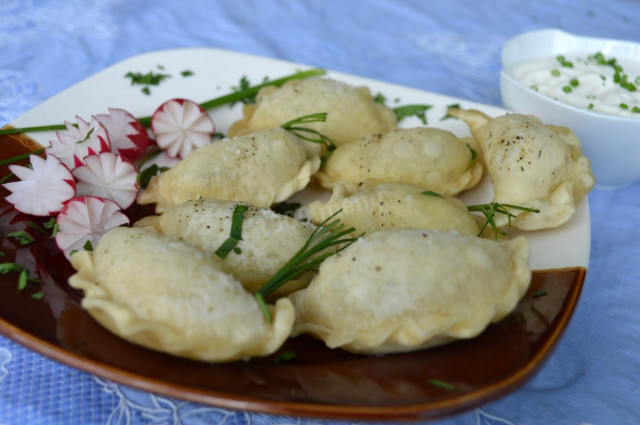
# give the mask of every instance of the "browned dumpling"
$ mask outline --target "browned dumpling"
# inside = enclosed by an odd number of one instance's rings
[[[290,295],[295,307],[296,317],[293,335],[309,333],[324,341],[331,348],[341,348],[358,353],[377,354],[408,351],[439,345],[457,339],[474,337],[484,330],[489,323],[500,320],[512,311],[530,284],[531,273],[528,267],[529,247],[527,239],[521,236],[509,241],[502,242],[454,233],[429,230],[393,230],[376,232],[360,239],[336,255],[324,261],[317,276],[308,287]]]
[[[267,207],[285,200],[295,193],[305,188],[312,174],[319,170],[321,145],[302,140],[291,133],[280,128],[272,128],[244,136],[218,141],[195,150],[171,169],[152,178],[147,188],[139,195],[138,202],[142,204],[157,203],[157,211],[162,211],[166,206],[197,199],[214,197],[218,199],[247,202],[254,205]]]
[[[246,291],[237,280],[225,272],[202,251],[189,243],[161,234],[150,228],[133,228],[119,227],[106,232],[93,252],[79,251],[71,256],[71,263],[78,272],[69,279],[70,285],[84,291],[82,306],[101,324],[115,334],[132,342],[149,348],[192,359],[217,362],[237,360],[252,356],[266,356],[277,350],[289,335],[294,319],[293,307],[288,299],[281,299],[272,307],[273,323],[267,321],[254,296]]]
[[[435,229],[443,231],[455,231],[474,236],[479,233],[479,227],[476,221],[469,212],[465,204],[456,198],[425,194],[425,189],[413,185],[402,183],[383,183],[371,188],[365,188],[347,197],[341,186],[336,187],[330,200],[325,203],[317,201],[307,206],[313,223],[320,223],[336,211],[341,210],[339,217],[347,227],[354,227],[358,233],[370,233],[381,230],[400,229]]]
[[[313,79],[293,80],[286,83],[281,87],[269,86],[262,89],[256,97],[256,104],[245,106],[243,119],[233,124],[229,131],[230,136],[245,134],[266,128],[278,126],[304,115],[323,112],[327,113],[326,122],[307,125],[328,137],[338,146],[367,135],[386,132],[396,127],[396,118],[393,111],[374,101],[368,87],[355,87],[333,79],[323,78],[311,78]]]
[[[371,180],[412,184],[445,195],[452,196],[476,185],[482,176],[482,165],[476,160],[474,152],[468,144],[450,132],[441,129],[419,127],[410,129],[399,129],[383,134],[372,135],[338,147],[332,154],[317,177],[323,186],[329,188],[341,183],[349,192],[355,192],[364,181]]]
[[[515,210],[510,211],[517,216],[512,222],[513,227],[525,230],[534,230],[558,227],[567,221],[575,214],[576,206],[594,186],[595,182],[589,161],[583,154],[576,136],[572,131],[564,127],[546,126],[535,117],[516,114],[508,114],[493,119],[481,112],[474,110],[453,109],[449,112],[465,121],[482,149],[485,163],[494,187],[494,202],[517,205],[540,210],[540,214]],[[507,216],[496,217],[496,223],[501,226],[507,225]]]

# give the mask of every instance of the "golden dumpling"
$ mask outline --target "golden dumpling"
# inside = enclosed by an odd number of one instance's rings
[[[445,231],[454,231],[475,236],[480,232],[477,222],[469,212],[465,204],[456,198],[424,194],[425,189],[412,185],[403,183],[383,183],[371,188],[365,188],[349,196],[345,196],[342,186],[338,185],[329,201],[325,203],[317,201],[307,205],[313,223],[320,223],[336,211],[342,210],[339,216],[342,222],[348,227],[354,227],[358,233],[369,233],[382,230],[399,229],[435,229]]]
[[[139,196],[138,202],[142,204],[157,203],[157,211],[161,211],[168,205],[173,205],[190,200],[213,197],[225,200],[243,201],[255,205],[267,207],[285,200],[295,193],[305,188],[309,181],[311,175],[317,171],[320,165],[320,145],[304,141],[287,131],[280,128],[272,128],[248,135],[219,141],[196,149],[171,169],[152,178],[148,186]]]
[[[511,204],[540,210],[540,213],[510,210],[517,217],[511,220],[513,227],[523,230],[534,230],[558,227],[569,220],[575,212],[576,206],[594,186],[595,182],[589,161],[583,154],[577,138],[574,133],[565,127],[546,126],[535,117],[516,114],[508,114],[493,119],[481,112],[474,110],[452,109],[450,113],[464,120],[469,126],[474,137],[480,145],[486,166],[494,187],[494,202]],[[496,217],[496,224],[502,226],[507,225],[507,216]]]
[[[324,187],[330,188],[339,182],[350,192],[355,192],[362,183],[368,180],[375,180],[383,182],[391,182],[408,183],[434,191],[443,195],[452,196],[477,184],[482,176],[482,165],[475,159],[472,149],[463,141],[450,132],[435,128],[413,128],[411,129],[398,129],[387,133],[368,136],[337,148],[328,159],[321,172],[317,175],[320,182]]]
[[[396,118],[393,111],[374,101],[368,87],[354,87],[343,82],[325,78],[311,78],[313,79],[293,80],[285,83],[282,87],[268,86],[260,90],[256,98],[256,104],[245,106],[243,119],[233,124],[229,131],[230,136],[245,134],[261,129],[278,126],[304,115],[323,112],[328,113],[326,122],[307,125],[328,137],[338,146],[366,135],[385,132],[396,128]]]
[[[309,333],[324,341],[331,348],[339,347],[357,353],[377,354],[410,351],[442,344],[459,338],[471,338],[482,332],[488,324],[502,319],[512,311],[530,284],[531,273],[528,267],[529,247],[527,239],[522,236],[502,243],[491,240],[449,232],[404,229],[377,232],[360,239],[339,253],[323,262],[317,275],[308,287],[289,295],[295,306],[296,320],[292,335]]]
[[[188,201],[168,208],[159,216],[148,217],[138,222],[135,226],[152,226],[161,233],[179,238],[194,245],[208,253],[213,261],[219,264],[222,270],[238,279],[248,291],[255,292],[275,274],[305,243],[313,231],[312,227],[293,218],[276,213],[269,209],[247,205],[242,224],[242,239],[236,244],[240,252],[231,252],[223,259],[215,255],[215,251],[223,244],[230,234],[233,212],[238,203],[231,201],[222,201],[212,198],[205,200]],[[312,275],[307,273],[288,283],[285,287],[294,288],[307,284]]]
[[[278,300],[273,310],[273,324],[267,321],[254,296],[244,290],[240,282],[221,270],[218,264],[210,260],[209,256],[191,244],[161,234],[150,228],[130,228],[121,227],[110,230],[102,237],[94,252],[80,251],[71,256],[71,263],[78,272],[69,279],[70,285],[84,291],[82,306],[101,324],[115,334],[132,342],[149,348],[192,359],[217,362],[237,360],[252,356],[266,356],[277,350],[289,335],[294,319],[293,307],[288,299]]]

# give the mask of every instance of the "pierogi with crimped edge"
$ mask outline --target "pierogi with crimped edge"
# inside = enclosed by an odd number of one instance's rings
[[[532,275],[528,267],[529,247],[527,239],[521,236],[503,243],[447,231],[403,229],[377,232],[360,239],[344,250],[323,262],[318,274],[307,288],[290,295],[296,311],[296,319],[292,335],[310,334],[324,341],[327,346],[365,354],[379,354],[410,351],[439,345],[461,338],[471,338],[482,332],[488,324],[498,321],[510,313],[528,288]]]
[[[512,204],[540,210],[540,213],[512,210],[515,217],[512,221],[512,226],[522,230],[537,230],[557,227],[568,221],[574,214],[577,205],[595,185],[595,179],[588,159],[583,155],[578,139],[572,131],[565,127],[547,126],[535,117],[516,114],[507,114],[493,119],[477,110],[450,109],[451,114],[465,121],[482,149],[484,160],[494,188],[494,202]],[[496,219],[496,224],[503,226],[507,224],[507,218],[499,215]]]
[[[71,286],[84,291],[82,305],[98,322],[117,335],[139,345],[183,357],[206,361],[231,361],[253,356],[266,356],[277,350],[289,335],[294,320],[294,312],[290,301],[285,298],[278,300],[272,308],[273,323],[269,323],[252,295],[243,288],[239,281],[226,273],[201,250],[190,244],[175,238],[163,235],[150,228],[128,228],[120,227],[111,230],[104,235],[93,252],[81,251],[71,255],[71,263],[77,271],[69,280]]]
[[[171,169],[152,178],[147,188],[139,194],[138,201],[141,204],[157,203],[157,212],[163,211],[168,205],[173,205],[190,200],[214,197],[219,199],[248,202],[254,205],[267,207],[285,200],[295,193],[305,188],[311,177],[320,167],[321,145],[302,140],[282,128],[271,128],[247,135],[214,142],[195,150]]]
[[[477,161],[469,145],[449,131],[428,127],[417,127],[409,129],[397,129],[384,134],[371,135],[338,147],[327,160],[322,169],[316,176],[322,186],[330,188],[339,183],[349,192],[355,192],[364,181],[375,180],[382,182],[391,182],[408,183],[434,191],[443,195],[452,196],[473,187],[480,181],[483,171],[482,165]]]
[[[278,214],[269,209],[248,205],[242,224],[242,239],[236,244],[241,253],[231,252],[223,259],[214,254],[229,236],[234,209],[240,203],[231,201],[224,201],[210,198],[191,201],[167,207],[161,215],[147,217],[137,222],[136,226],[151,226],[161,233],[179,238],[194,245],[203,250],[218,264],[222,270],[238,279],[248,291],[255,292],[264,284],[302,247],[313,231],[313,226],[284,215]],[[305,273],[281,288],[290,291],[306,285],[311,279],[312,273]]]
[[[327,78],[312,78],[308,79],[289,81],[281,87],[269,86],[261,89],[257,96],[255,105],[245,105],[244,110],[244,118],[233,124],[228,132],[230,136],[242,135],[262,129],[281,125],[289,121],[305,115],[324,112],[328,114],[325,122],[304,125],[322,133],[338,146],[371,134],[383,133],[396,128],[396,120],[395,113],[387,107],[375,102],[368,87],[355,87],[343,82]]]
[[[464,234],[475,235],[479,234],[479,226],[462,201],[452,197],[444,197],[431,194],[425,194],[425,189],[413,185],[402,183],[382,183],[372,187],[365,187],[348,197],[340,184],[335,187],[332,197],[325,203],[318,201],[312,203],[307,206],[311,219],[315,223],[319,223],[340,209],[339,219],[348,227],[354,227],[358,233],[364,232],[368,234],[375,231],[395,229],[435,229],[443,231],[456,231]]]

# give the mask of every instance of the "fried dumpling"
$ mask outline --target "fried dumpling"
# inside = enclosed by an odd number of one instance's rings
[[[312,227],[293,218],[276,213],[269,209],[247,205],[248,209],[243,213],[242,238],[238,243],[239,253],[231,252],[223,259],[214,254],[229,236],[234,209],[239,203],[231,201],[222,201],[211,198],[191,201],[168,207],[161,215],[147,217],[136,223],[135,226],[152,226],[161,233],[179,238],[194,245],[208,253],[213,261],[217,262],[222,270],[238,279],[248,291],[255,292],[275,274],[305,243],[313,231]],[[296,288],[309,282],[312,274],[304,274],[283,288]]]
[[[469,212],[465,204],[456,198],[425,194],[425,189],[413,185],[402,183],[383,183],[371,188],[364,188],[352,195],[346,197],[342,186],[338,185],[329,201],[325,203],[318,201],[312,203],[307,206],[313,222],[320,223],[335,212],[341,209],[339,218],[348,227],[353,227],[360,233],[364,232],[368,234],[375,231],[395,229],[435,229],[445,231],[454,231],[475,236],[480,232],[477,222]]]
[[[321,172],[317,174],[319,181],[324,187],[331,188],[338,183],[343,184],[349,192],[355,192],[361,183],[370,179],[385,182],[393,182],[408,183],[434,191],[443,195],[452,196],[477,184],[482,176],[482,166],[475,158],[474,151],[463,141],[450,132],[435,128],[398,129],[387,133],[368,136],[337,148],[328,159]]]
[[[511,210],[516,217],[512,222],[513,227],[523,230],[534,230],[558,227],[570,219],[575,212],[576,206],[588,193],[594,187],[595,181],[589,161],[583,154],[577,138],[573,132],[565,127],[546,126],[535,117],[516,114],[507,114],[493,119],[478,110],[451,109],[450,113],[465,121],[481,147],[485,163],[494,187],[494,202],[512,204],[540,210],[540,213]],[[496,217],[496,224],[502,226],[506,225],[507,217]]]
[[[322,112],[328,113],[326,122],[307,125],[331,139],[337,146],[370,134],[381,133],[396,128],[396,118],[393,111],[374,101],[368,87],[354,87],[343,82],[326,78],[311,78],[313,79],[293,80],[286,83],[281,87],[268,86],[260,90],[256,98],[256,104],[245,106],[243,119],[233,124],[229,131],[230,136],[245,134],[261,129],[278,126],[304,115]]]
[[[138,202],[142,204],[157,203],[157,211],[161,211],[168,205],[173,205],[189,200],[214,197],[220,199],[249,202],[254,205],[267,207],[284,200],[306,187],[312,174],[316,172],[320,165],[320,145],[304,141],[287,131],[280,128],[271,128],[248,135],[215,142],[195,150],[175,166],[162,174],[152,178],[148,186],[139,196]]]
[[[527,239],[521,236],[502,243],[491,240],[449,232],[404,229],[377,232],[360,239],[339,253],[324,261],[317,276],[308,287],[290,295],[296,310],[296,319],[292,335],[308,333],[322,340],[331,348],[339,347],[357,353],[376,354],[410,351],[442,344],[457,339],[474,337],[483,331],[489,323],[499,321],[512,311],[530,284],[531,273],[528,267],[529,247]]]
[[[93,252],[81,251],[71,255],[71,263],[78,272],[69,279],[70,285],[84,291],[82,306],[101,324],[115,334],[132,342],[149,348],[192,359],[217,362],[237,360],[251,356],[266,356],[277,350],[289,335],[294,320],[294,312],[290,300],[283,298],[271,307],[274,315],[273,323],[268,322],[255,299],[237,280],[222,271],[219,266],[197,247],[172,237],[165,236],[150,228],[132,228],[118,227],[106,233]]]

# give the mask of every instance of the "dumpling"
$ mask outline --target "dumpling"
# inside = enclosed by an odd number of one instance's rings
[[[371,188],[365,188],[350,196],[345,196],[341,186],[337,186],[330,200],[326,203],[316,201],[307,206],[313,222],[317,223],[321,222],[341,208],[339,219],[348,227],[354,227],[358,233],[367,233],[398,228],[427,229],[436,229],[444,231],[455,231],[474,236],[479,233],[479,226],[462,201],[451,197],[442,197],[424,194],[425,189],[412,185],[401,183],[383,183]]]
[[[449,113],[464,120],[469,126],[473,135],[481,146],[486,166],[494,187],[494,202],[517,205],[530,208],[539,209],[540,213],[524,212],[516,210],[509,210],[518,217],[512,220],[512,226],[522,230],[534,230],[558,227],[569,220],[575,212],[576,206],[588,193],[594,187],[595,181],[589,161],[583,154],[577,138],[573,132],[565,127],[546,126],[535,117],[516,114],[508,114],[493,119],[481,112],[474,110],[452,109]],[[503,226],[507,224],[507,216],[496,217],[496,225]]]
[[[241,201],[260,206],[268,206],[285,200],[308,185],[311,175],[319,169],[321,146],[301,139],[281,128],[272,128],[248,135],[215,142],[195,150],[171,169],[160,175],[153,177],[148,186],[139,196],[138,202],[142,204],[157,203],[157,210],[161,211],[168,205],[173,205],[189,200],[214,197],[219,199]]]
[[[404,229],[377,232],[360,239],[339,253],[325,260],[320,267],[319,274],[308,287],[289,296],[295,305],[296,317],[292,335],[309,333],[324,341],[331,348],[339,347],[356,353],[375,354],[410,351],[446,343],[455,339],[474,337],[483,331],[489,323],[499,321],[512,311],[530,284],[531,273],[528,267],[529,247],[527,239],[521,236],[502,243],[452,232],[447,233],[434,230],[411,230]]]
[[[273,308],[273,324],[267,321],[254,296],[245,291],[240,282],[222,271],[209,257],[196,247],[180,240],[162,235],[150,228],[132,228],[118,227],[106,233],[93,252],[81,251],[71,256],[71,263],[78,272],[69,279],[70,286],[84,290],[82,306],[101,324],[115,334],[132,342],[149,348],[192,359],[217,362],[237,360],[251,356],[266,356],[277,350],[289,335],[294,320],[294,312],[290,301],[284,298],[278,301]]]
[[[243,119],[233,124],[229,131],[230,136],[240,135],[266,128],[278,126],[301,116],[315,113],[324,112],[328,113],[326,122],[307,125],[328,137],[338,146],[366,135],[385,132],[396,128],[396,118],[393,111],[374,101],[368,87],[354,87],[343,82],[325,78],[311,78],[313,79],[294,80],[287,82],[282,87],[268,86],[262,89],[256,97],[256,104],[245,106]]]
[[[222,201],[211,198],[206,200],[189,201],[167,208],[162,215],[147,217],[136,223],[136,226],[151,226],[163,234],[173,236],[190,243],[207,252],[213,261],[217,262],[222,270],[238,279],[248,291],[255,292],[275,274],[305,243],[313,231],[312,227],[293,218],[276,213],[269,209],[247,205],[242,224],[242,238],[237,245],[241,253],[230,252],[223,260],[214,253],[230,235],[232,216],[237,203],[232,201]],[[304,274],[293,282],[289,282],[286,287],[295,288],[308,283],[312,274]]]
[[[330,188],[339,182],[350,192],[355,192],[361,183],[370,179],[386,182],[408,183],[428,189],[444,195],[451,196],[477,185],[482,175],[482,165],[476,160],[469,146],[450,132],[435,128],[414,128],[410,129],[399,129],[383,134],[372,135],[339,147],[334,151],[325,164],[321,173],[316,176],[324,187]]]

